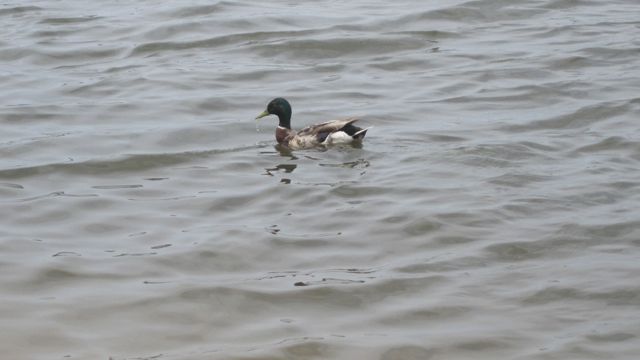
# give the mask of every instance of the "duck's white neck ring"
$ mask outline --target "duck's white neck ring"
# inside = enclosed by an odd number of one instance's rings
[[[285,130],[288,129],[282,126],[277,126],[278,129],[282,129]]]

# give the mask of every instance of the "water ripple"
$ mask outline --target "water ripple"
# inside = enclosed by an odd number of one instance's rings
[[[516,359],[529,358],[564,359],[637,358],[638,330],[632,314],[639,299],[637,280],[640,245],[640,141],[638,137],[640,50],[636,1],[508,0],[263,2],[241,1],[140,2],[59,0],[8,1],[0,7],[4,36],[0,41],[0,220],[0,280],[3,321],[12,327],[0,337],[4,358],[222,359],[337,358],[405,359],[440,358]],[[283,95],[293,104],[293,129],[339,117],[358,116],[371,128],[363,145],[294,151],[275,145],[276,116],[253,121],[271,98]]]

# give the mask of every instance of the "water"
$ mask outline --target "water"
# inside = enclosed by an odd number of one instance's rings
[[[640,8],[635,0],[605,1],[536,0],[292,2],[288,1],[88,2],[75,0],[12,2],[0,4],[0,203],[0,316],[3,359],[636,359],[640,350],[640,262],[640,134],[637,124],[640,112]],[[265,118],[256,130],[254,119],[274,96],[285,96],[293,104],[295,128],[341,116],[362,116],[361,126],[372,126],[362,147],[287,152],[274,146],[275,118]]]

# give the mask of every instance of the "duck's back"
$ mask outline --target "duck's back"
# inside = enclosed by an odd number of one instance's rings
[[[365,130],[353,125],[359,119],[354,117],[329,121],[309,126],[297,132],[287,129],[283,129],[281,136],[276,132],[277,141],[293,149],[302,149],[315,147],[321,145],[328,145],[338,142],[350,142],[356,139],[354,136],[359,132],[363,133],[358,138],[359,141],[364,136]]]
[[[341,130],[347,126],[358,120],[358,118],[353,117],[343,119],[333,120],[309,126],[305,128],[298,132],[298,136],[321,135],[321,133],[324,137],[320,142],[324,141],[327,135],[333,132],[336,132]]]

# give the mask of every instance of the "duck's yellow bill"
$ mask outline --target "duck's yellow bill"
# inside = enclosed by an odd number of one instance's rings
[[[270,115],[268,111],[266,110],[264,111],[259,115],[254,119],[257,120],[263,117]]]

